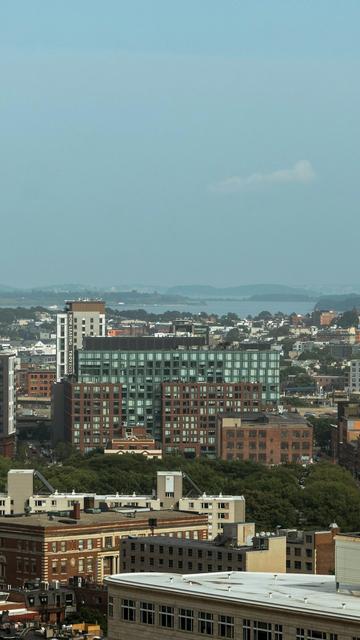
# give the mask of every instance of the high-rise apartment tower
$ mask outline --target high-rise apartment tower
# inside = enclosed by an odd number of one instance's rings
[[[57,356],[56,361],[57,373],[56,377],[58,381],[65,377],[74,373],[74,367],[75,349],[82,349],[83,338],[86,336],[105,336],[105,304],[103,301],[87,300],[80,300],[78,301],[67,301],[65,307],[64,312],[57,315]]]
[[[11,458],[15,453],[16,423],[15,398],[15,373],[16,355],[12,352],[7,351],[3,352],[0,351],[0,454]]]

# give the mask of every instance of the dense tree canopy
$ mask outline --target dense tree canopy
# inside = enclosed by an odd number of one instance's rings
[[[305,468],[300,465],[287,465],[269,468],[252,462],[209,460],[188,460],[177,456],[166,457],[161,461],[148,461],[135,455],[107,456],[96,452],[83,457],[67,449],[67,456],[60,465],[36,466],[58,490],[95,491],[102,493],[133,493],[150,493],[155,488],[156,470],[182,470],[190,476],[202,492],[245,495],[247,520],[254,521],[260,530],[273,530],[276,526],[291,527],[301,526],[307,528],[315,527],[326,528],[335,520],[343,530],[360,530],[360,491],[358,485],[349,472],[338,466],[325,462],[319,463]],[[21,467],[25,464],[20,460],[15,463],[0,457],[0,487],[4,490],[8,468]],[[185,492],[192,491],[191,485],[185,480]]]

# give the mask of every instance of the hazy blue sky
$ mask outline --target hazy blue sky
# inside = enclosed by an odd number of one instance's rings
[[[263,282],[282,282],[292,284],[357,282],[358,278],[360,169],[360,4],[357,0],[30,0],[0,0],[0,283],[22,286],[67,282],[102,284],[134,283],[163,284],[205,283],[218,285]]]

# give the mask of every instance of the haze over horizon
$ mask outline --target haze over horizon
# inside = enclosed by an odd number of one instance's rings
[[[0,6],[0,70],[2,81],[0,132],[0,218],[1,222],[0,283],[20,288],[70,282],[89,282],[100,287],[105,282],[158,282],[165,286],[201,283],[222,286],[268,282],[311,287],[322,281],[338,287],[357,278],[359,178],[360,46],[358,35],[360,4],[355,0],[340,5],[334,0],[300,3],[295,0],[227,0],[226,4],[213,0],[184,1],[177,5],[164,0],[107,1],[79,0],[75,3],[16,0],[3,0]]]

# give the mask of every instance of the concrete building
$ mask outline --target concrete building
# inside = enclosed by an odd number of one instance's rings
[[[313,453],[313,428],[300,414],[274,414],[256,413],[252,415],[233,416],[219,415],[217,426],[217,456],[225,460],[249,460],[269,465],[294,462],[299,463],[307,463],[311,461]]]
[[[278,534],[286,536],[286,572],[291,573],[323,574],[326,575],[333,574],[335,570],[335,539],[340,530],[334,522],[328,530],[322,531],[311,530],[307,531],[292,529],[279,529]]]
[[[175,382],[173,383],[163,383],[162,412],[162,446],[165,453],[180,453],[189,458],[203,456],[216,458],[216,450],[217,422],[219,415],[231,413],[243,414],[259,412],[262,407],[262,389],[259,383],[202,383],[196,382],[187,383]]]
[[[162,409],[163,383],[181,382],[188,383],[255,383],[261,385],[261,396],[260,401],[266,405],[276,405],[279,399],[279,352],[271,349],[268,344],[255,346],[249,345],[239,348],[214,349],[207,346],[205,337],[187,337],[169,336],[165,337],[125,337],[105,338],[87,337],[84,341],[84,347],[78,354],[76,374],[79,383],[114,383],[122,385],[122,426],[143,426],[157,441],[162,442],[162,428],[163,414]]]
[[[179,575],[175,573],[135,573],[115,575],[105,579],[108,586],[108,640],[123,638],[129,640],[166,639],[173,638],[177,640],[188,637],[197,638],[212,637],[239,640],[339,640],[353,640],[360,637],[360,599],[350,595],[336,593],[334,576],[317,576],[240,572],[220,572]]]
[[[180,511],[190,511],[203,514],[207,514],[209,518],[209,539],[213,539],[223,532],[224,524],[240,522],[245,522],[245,500],[244,496],[227,496],[221,494],[217,496],[209,496],[205,493],[200,497],[181,497],[178,502]]]
[[[350,361],[349,380],[349,393],[360,394],[360,359],[354,359]]]
[[[181,537],[192,539],[207,539],[207,517],[202,515],[165,510],[153,512],[149,510],[126,512],[109,511],[105,512],[80,512],[79,504],[75,502],[71,516],[36,514],[26,516],[0,517],[0,585],[21,586],[25,583],[37,579],[47,582],[57,580],[63,584],[68,583],[69,578],[79,577],[89,581],[101,583],[105,577],[119,571],[119,546],[121,537],[138,536],[148,536],[152,534]]]
[[[64,312],[57,315],[56,348],[56,378],[58,381],[68,375],[73,375],[75,368],[75,350],[82,348],[84,336],[106,336],[105,319],[105,303],[101,301],[89,300],[80,300],[78,301],[67,301],[65,307]]]
[[[156,495],[137,495],[134,491],[132,495],[117,494],[108,495],[86,492],[82,493],[70,492],[57,492],[39,472],[33,469],[15,469],[9,471],[7,477],[7,491],[0,495],[0,515],[22,515],[28,513],[38,514],[45,513],[67,513],[72,510],[75,503],[79,504],[80,511],[97,509],[104,510],[110,509],[155,510],[177,508],[183,489],[183,481],[181,472],[157,472],[157,488]],[[41,485],[41,493],[35,485],[35,481]]]
[[[0,351],[0,455],[7,457],[12,457],[15,455],[16,443],[16,401],[15,397],[16,393],[15,376],[16,354],[10,351]]]
[[[278,536],[255,536],[255,523],[236,523],[224,526],[224,533],[216,539],[216,543],[212,542],[154,536],[146,538],[121,538],[120,543],[120,571],[125,573],[154,571],[182,573],[185,571],[189,573],[225,571],[266,571],[281,573],[285,572],[286,538]]]
[[[349,593],[360,596],[360,534],[357,532],[337,535],[335,542],[335,570],[337,590],[343,593]]]

